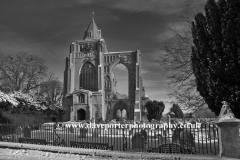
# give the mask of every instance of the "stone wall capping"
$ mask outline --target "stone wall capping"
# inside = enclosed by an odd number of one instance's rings
[[[220,112],[219,116],[214,120],[215,123],[226,122],[240,122],[240,120],[236,118],[235,117],[231,110],[229,106],[229,103],[225,101],[221,102],[223,103],[223,105]]]

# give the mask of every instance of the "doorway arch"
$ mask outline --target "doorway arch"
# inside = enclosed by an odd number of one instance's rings
[[[85,120],[86,118],[86,111],[83,109],[79,109],[77,112],[77,120]]]
[[[114,105],[112,114],[113,118],[114,119],[118,119],[116,118],[121,119],[128,119],[129,117],[129,108],[128,104],[124,102],[121,100],[119,101]]]

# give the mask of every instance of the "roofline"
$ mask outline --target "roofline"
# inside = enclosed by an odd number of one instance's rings
[[[106,54],[114,54],[127,53],[132,53],[136,51],[121,51],[119,52],[113,52],[103,53]]]

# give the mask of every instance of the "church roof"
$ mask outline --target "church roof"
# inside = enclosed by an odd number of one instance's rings
[[[76,40],[75,43],[83,43],[90,42],[88,43],[95,42],[99,41],[99,39],[98,39],[89,39],[85,40]]]
[[[100,39],[101,37],[100,29],[99,31],[98,28],[95,22],[94,18],[94,14],[93,12],[92,20],[89,25],[86,31],[85,32],[83,39],[84,40],[96,39]]]

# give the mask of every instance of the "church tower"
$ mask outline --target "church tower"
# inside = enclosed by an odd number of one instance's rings
[[[105,120],[108,119],[116,119],[116,112],[125,110],[127,114],[125,118],[130,119],[141,119],[141,95],[140,76],[140,50],[119,52],[109,52],[106,45],[105,41],[102,37],[101,32],[96,25],[93,13],[92,19],[85,32],[82,40],[78,40],[71,43],[69,56],[66,59],[64,75],[64,94],[63,103],[66,113],[64,117],[64,121],[74,121],[89,120],[93,118]],[[116,99],[115,90],[116,92],[116,85],[115,76],[113,73],[113,68],[120,63],[125,65],[128,70],[129,76],[129,97],[124,99]]]

